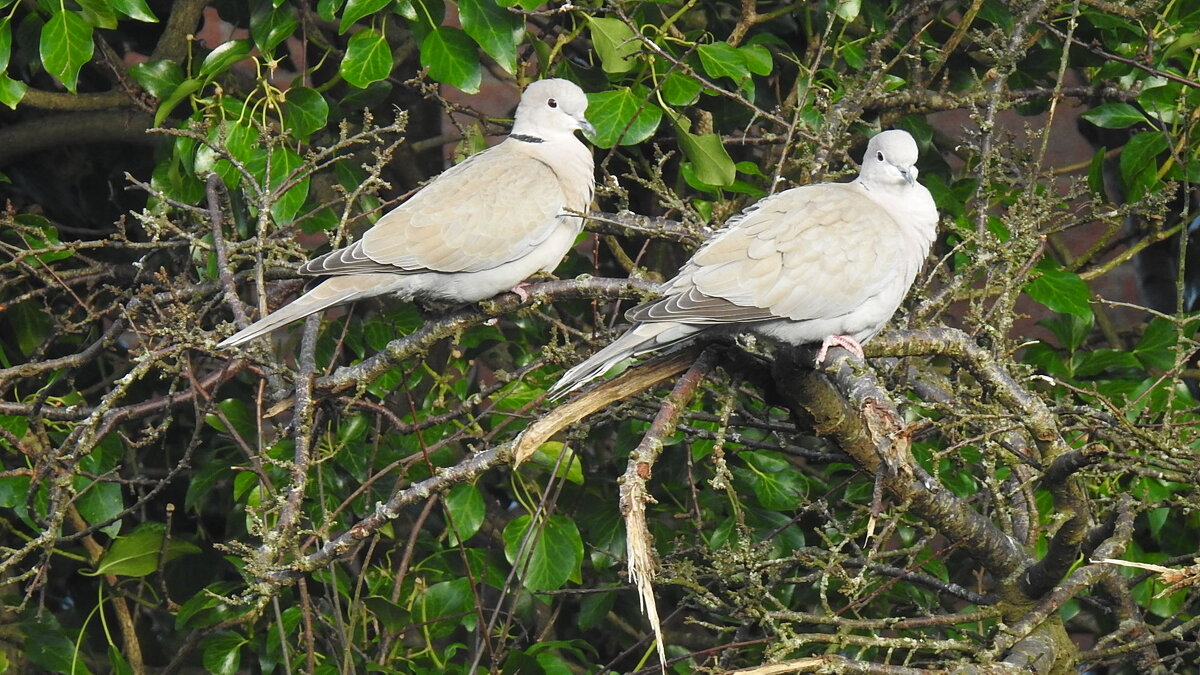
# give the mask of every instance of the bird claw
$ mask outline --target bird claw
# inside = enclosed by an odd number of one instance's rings
[[[511,289],[512,293],[516,294],[522,303],[526,302],[530,298],[529,293],[525,289],[532,284],[527,281],[522,281]]]
[[[832,335],[825,338],[817,355],[815,363],[818,367],[824,362],[829,348],[833,346],[839,346],[845,349],[855,356],[860,360],[864,359],[864,354],[860,343],[852,337],[847,335]]]

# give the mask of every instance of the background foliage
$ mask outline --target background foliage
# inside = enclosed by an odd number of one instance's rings
[[[793,671],[904,673],[1008,667],[1039,672],[1196,672],[1198,522],[1193,221],[1200,164],[1199,8],[1188,2],[704,2],[302,1],[0,0],[0,249],[0,518],[0,672],[465,672],[474,668],[520,673],[656,669],[653,640],[625,570],[629,491],[643,488],[670,671],[721,671],[785,660]],[[919,167],[943,214],[941,240],[895,328],[868,346],[871,368],[812,373],[766,344],[713,345],[676,386],[618,401],[542,445],[526,465],[508,464],[518,432],[559,408],[542,395],[562,370],[611,337],[629,300],[642,297],[722,221],[762,196],[787,186],[853,175],[866,136],[892,126],[912,131],[923,151]],[[325,245],[344,243],[421,181],[506,129],[486,96],[548,75],[572,78],[588,91],[601,190],[588,235],[527,302],[508,294],[470,308],[418,308],[386,301],[362,304],[231,355],[212,349],[238,320],[284,302],[301,288],[289,270]]]

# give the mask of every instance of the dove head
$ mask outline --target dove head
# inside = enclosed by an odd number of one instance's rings
[[[568,80],[555,78],[539,80],[530,84],[523,93],[516,111],[512,135],[548,140],[566,135],[571,136],[575,130],[582,129],[590,133],[595,131],[584,115],[588,102],[585,94],[578,86]]]
[[[915,163],[918,157],[918,147],[910,134],[902,130],[890,130],[879,133],[870,139],[861,167],[859,181],[867,186],[888,186],[897,187],[903,184],[915,185],[918,173]]]

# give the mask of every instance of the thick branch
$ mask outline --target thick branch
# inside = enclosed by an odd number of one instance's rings
[[[0,166],[5,166],[27,155],[34,154],[55,147],[94,143],[125,143],[155,146],[160,140],[145,133],[153,121],[151,116],[133,109],[83,112],[41,117],[0,128]]]
[[[180,62],[187,56],[189,48],[189,36],[196,32],[204,8],[209,4],[208,0],[177,0],[171,4],[171,11],[162,34],[151,56],[152,60],[168,60]]]
[[[863,367],[845,357],[834,359],[832,365],[823,372],[813,371],[796,358],[808,358],[791,350],[781,350],[777,355],[775,378],[793,410],[803,410],[816,421],[814,427],[819,433],[830,437],[866,471],[874,474],[882,472],[883,487],[899,500],[910,504],[911,511],[959,544],[1001,580],[1012,577],[1028,564],[1029,557],[1014,540],[927,474],[911,455],[909,433],[900,414],[871,371],[855,373]]]

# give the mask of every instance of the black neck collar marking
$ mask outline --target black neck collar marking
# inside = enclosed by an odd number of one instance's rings
[[[544,142],[544,139],[534,136],[522,134],[510,134],[509,138],[519,141],[529,143],[540,143]]]

